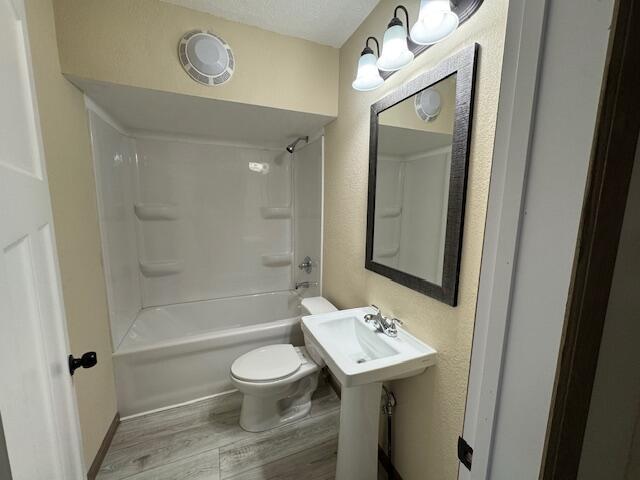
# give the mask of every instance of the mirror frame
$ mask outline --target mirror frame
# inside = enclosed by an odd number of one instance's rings
[[[429,296],[452,306],[456,306],[458,289],[466,195],[466,189],[470,144],[477,59],[480,45],[474,44],[445,59],[435,67],[403,85],[371,106],[370,127],[368,195],[365,268],[388,278],[400,284]],[[373,249],[375,214],[378,137],[378,115],[388,109],[421,91],[453,75],[457,73],[456,82],[455,116],[452,143],[451,160],[442,280],[442,286],[403,271],[373,261]]]

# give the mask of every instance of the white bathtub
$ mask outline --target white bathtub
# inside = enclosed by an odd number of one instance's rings
[[[301,309],[299,296],[288,291],[237,297],[143,309],[113,356],[120,416],[127,416],[192,400],[233,389],[229,375],[230,365],[238,356],[260,346],[278,343],[303,344],[300,322]]]

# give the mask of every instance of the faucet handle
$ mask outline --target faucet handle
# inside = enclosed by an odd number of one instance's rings
[[[383,323],[384,327],[384,331],[388,336],[392,337],[396,337],[398,333],[398,325],[403,325],[403,322],[398,319],[394,317],[384,317],[384,321]]]
[[[364,318],[366,322],[370,322],[373,321],[378,318],[381,314],[380,308],[375,305],[371,304],[370,307],[374,308],[376,311],[376,313],[370,313],[365,315]]]
[[[305,271],[309,275],[312,271],[314,265],[312,259],[308,256],[306,256],[303,260],[303,262],[298,265],[298,269]]]
[[[393,330],[397,330],[397,326],[401,326],[405,324],[399,319],[395,317],[389,317],[388,320],[388,324]]]

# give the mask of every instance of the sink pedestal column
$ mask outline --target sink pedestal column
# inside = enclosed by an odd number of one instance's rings
[[[376,480],[378,465],[378,438],[382,383],[372,383],[354,387],[341,387],[341,407],[336,480]]]

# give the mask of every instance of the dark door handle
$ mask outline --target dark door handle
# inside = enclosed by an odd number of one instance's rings
[[[74,375],[75,370],[79,368],[91,368],[97,364],[97,356],[96,352],[91,351],[85,353],[79,358],[75,358],[70,354],[68,358],[70,375]]]

